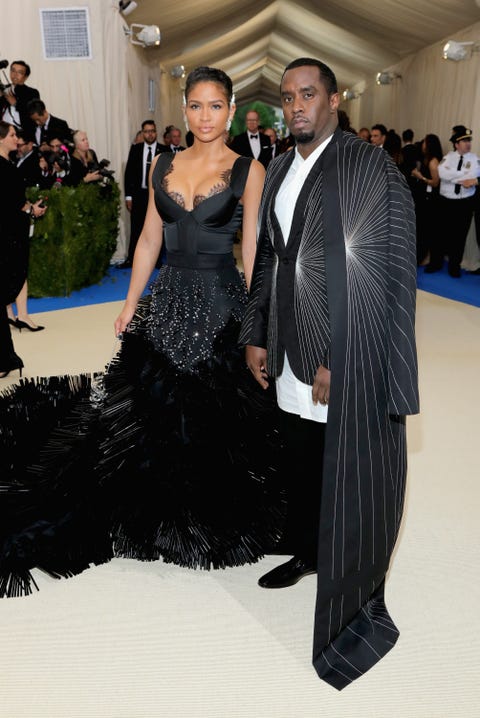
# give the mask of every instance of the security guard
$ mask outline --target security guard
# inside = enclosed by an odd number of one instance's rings
[[[442,236],[431,254],[430,264],[424,269],[428,273],[435,272],[442,268],[444,255],[448,255],[448,271],[451,277],[458,278],[462,275],[460,267],[464,251],[467,236],[472,219],[474,208],[474,197],[479,180],[480,170],[480,159],[475,153],[471,152],[472,131],[461,124],[453,127],[453,133],[450,139],[454,148],[444,156],[439,166],[442,231]]]

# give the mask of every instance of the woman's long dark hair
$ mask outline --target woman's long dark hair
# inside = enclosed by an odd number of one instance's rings
[[[433,158],[435,158],[439,161],[441,161],[443,157],[443,153],[441,143],[439,137],[435,134],[427,134],[424,139],[425,147],[424,156],[424,160],[426,164]]]

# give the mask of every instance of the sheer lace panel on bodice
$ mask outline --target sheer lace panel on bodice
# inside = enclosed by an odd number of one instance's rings
[[[220,176],[220,180],[214,184],[208,193],[204,195],[202,194],[195,195],[193,199],[193,208],[195,208],[202,202],[209,198],[226,190],[230,185],[232,172],[232,168],[222,171]],[[186,209],[185,197],[179,192],[171,192],[168,188],[168,175],[172,173],[173,169],[173,162],[166,171],[161,181],[161,188],[171,199],[184,209]]]

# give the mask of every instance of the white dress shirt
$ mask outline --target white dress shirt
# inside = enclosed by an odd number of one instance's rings
[[[292,220],[297,200],[304,183],[311,169],[331,139],[332,134],[315,150],[304,160],[299,153],[297,148],[294,149],[295,157],[285,178],[277,194],[275,202],[275,212],[281,228],[284,241],[287,242],[290,232]],[[318,403],[314,404],[312,398],[312,386],[304,383],[295,377],[289,364],[287,355],[285,355],[284,367],[281,375],[276,379],[277,403],[282,410],[299,415],[303,418],[326,423],[328,412],[328,406]]]
[[[256,133],[247,132],[252,152],[255,159],[258,159],[261,149],[260,139],[259,134],[258,129]],[[256,137],[252,137],[252,135],[256,135]]]
[[[466,187],[460,186],[460,191],[457,195],[455,192],[456,183],[460,180],[478,178],[480,174],[480,159],[475,153],[467,152],[461,155],[456,151],[450,151],[445,155],[440,163],[438,168],[440,179],[440,187],[439,192],[443,197],[454,200],[463,199],[473,196],[476,191],[476,186]],[[457,169],[460,157],[463,157],[462,166],[460,170]]]

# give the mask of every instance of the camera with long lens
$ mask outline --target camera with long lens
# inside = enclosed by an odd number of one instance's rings
[[[5,73],[4,71],[3,73],[6,82],[4,83],[0,81],[0,94],[2,94],[10,89],[12,85],[8,80],[8,78]],[[9,64],[8,60],[4,59],[0,61],[0,70],[5,70],[5,69]]]
[[[101,184],[105,186],[114,180],[114,170],[109,170],[106,168],[110,165],[110,161],[106,159],[101,159],[98,163],[91,166],[90,169],[91,172],[97,172],[101,175],[102,179]]]

